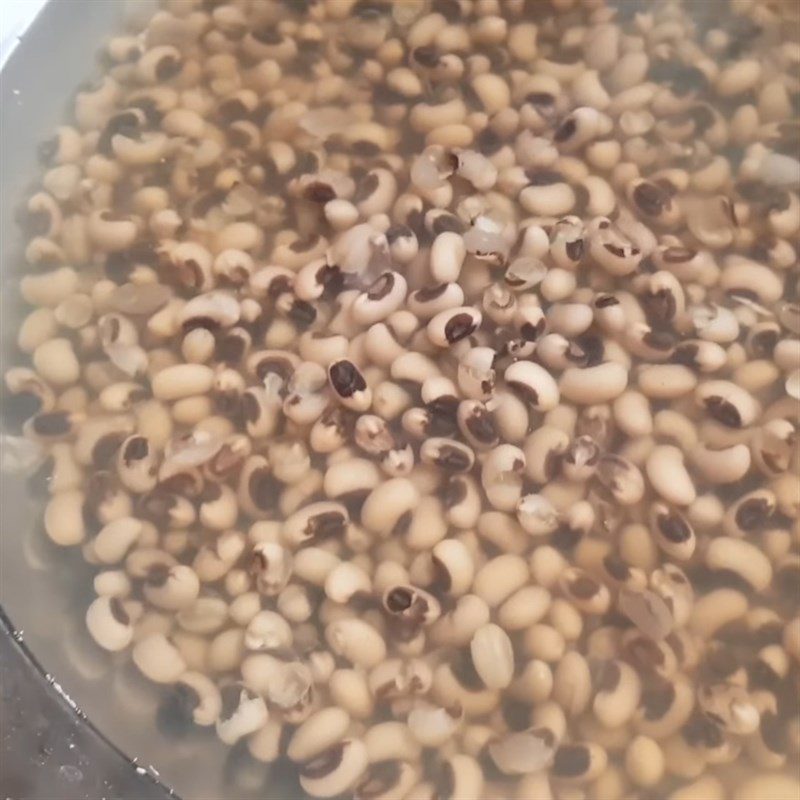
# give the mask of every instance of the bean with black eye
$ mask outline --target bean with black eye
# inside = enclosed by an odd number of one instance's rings
[[[432,343],[439,347],[449,347],[472,335],[480,327],[482,320],[482,315],[480,311],[474,308],[463,306],[439,312],[429,322],[427,328],[428,337]]]
[[[383,273],[361,294],[354,301],[351,307],[351,315],[356,322],[363,325],[370,325],[383,320],[395,311],[399,309],[405,299],[407,291],[407,284],[405,279],[400,273],[388,271]]]
[[[372,403],[372,392],[358,367],[347,359],[342,359],[329,365],[328,370],[328,379],[336,397],[344,406],[358,412],[365,412]]]
[[[659,547],[668,555],[681,561],[688,561],[694,552],[697,542],[694,529],[681,512],[663,503],[657,502],[651,508],[651,523],[654,538]]]
[[[702,383],[698,386],[695,395],[696,402],[711,417],[727,427],[734,428],[748,427],[759,415],[761,408],[757,400],[745,390],[731,382],[722,380],[715,380]]]
[[[475,455],[471,448],[456,440],[439,437],[434,437],[425,440],[420,449],[420,457],[423,463],[430,464],[448,473],[464,473],[471,470],[475,462]]]
[[[499,444],[499,433],[493,416],[485,404],[477,400],[464,400],[459,403],[457,411],[457,419],[458,427],[462,435],[473,448],[481,450],[488,450]]]

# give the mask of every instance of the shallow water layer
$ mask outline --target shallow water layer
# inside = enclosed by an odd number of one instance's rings
[[[4,396],[4,466],[28,477],[25,493],[41,524],[23,535],[27,566],[69,589],[68,633],[57,615],[35,625],[45,653],[59,642],[83,678],[125,706],[98,711],[100,727],[113,732],[123,714],[138,746],[152,733],[172,743],[166,779],[188,796],[210,796],[185,771],[202,754],[206,773],[246,796],[279,784],[284,795],[439,798],[785,798],[795,793],[800,734],[797,700],[800,653],[797,438],[800,355],[798,289],[798,27],[790,5],[569,2],[195,2],[172,0],[140,27],[110,38],[102,53],[103,77],[77,90],[68,120],[39,149],[42,179],[20,211],[27,268],[14,282],[29,310],[13,335]]]

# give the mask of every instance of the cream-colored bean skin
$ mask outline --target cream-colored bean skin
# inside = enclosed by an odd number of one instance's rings
[[[640,392],[633,390],[628,390],[615,399],[612,406],[615,420],[617,424],[628,436],[632,437],[649,435],[653,430],[653,419],[648,398]]]
[[[475,575],[472,587],[472,591],[482,599],[491,607],[495,607],[501,604],[515,591],[520,588],[527,582],[530,573],[527,564],[521,557],[510,554],[498,556],[485,564]]]
[[[746,597],[740,592],[733,589],[721,588],[712,591],[697,600],[693,609],[691,620],[691,628],[696,634],[705,638],[709,638],[722,626],[743,616],[747,610],[749,605]]]
[[[671,445],[660,445],[653,448],[647,457],[646,464],[646,472],[651,485],[659,495],[669,502],[682,507],[690,504],[696,499],[696,490],[692,479],[685,465],[682,450]]]
[[[711,569],[718,570],[726,569],[734,572],[742,577],[758,592],[764,591],[771,583],[773,576],[773,570],[769,559],[752,543],[742,539],[723,536],[719,536],[712,539],[705,552],[705,562]]]
[[[583,405],[590,405],[612,401],[622,394],[628,383],[628,370],[622,365],[611,361],[597,366],[580,369],[571,367],[564,371],[559,382],[559,388],[563,397],[572,402]]]
[[[644,736],[638,736],[631,741],[626,750],[625,757],[625,765],[628,775],[636,785],[644,787],[651,787],[657,784],[661,779],[665,771],[664,754],[656,741]]]
[[[575,717],[581,714],[587,707],[591,698],[592,682],[587,661],[581,654],[574,650],[569,650],[559,661],[554,671],[553,698],[564,710],[568,717]]]
[[[724,800],[726,793],[723,783],[713,775],[703,777],[684,785],[672,792],[669,796],[668,800]]]

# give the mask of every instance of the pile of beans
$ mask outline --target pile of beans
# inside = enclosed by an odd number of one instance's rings
[[[85,623],[102,649],[128,652],[145,677],[168,686],[172,709],[266,764],[288,758],[308,795],[376,800],[785,800],[797,796],[800,743],[800,445],[800,282],[798,273],[800,40],[793,3],[564,0],[167,0],[142,31],[113,37],[104,51],[105,76],[75,96],[73,121],[40,149],[46,172],[21,217],[29,236],[21,295],[33,308],[18,329],[18,349],[29,358],[6,372],[4,461],[47,479],[44,527],[55,544],[79,548],[97,573]]]

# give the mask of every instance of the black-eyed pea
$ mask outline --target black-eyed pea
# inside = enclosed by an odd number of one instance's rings
[[[422,463],[434,466],[448,473],[461,473],[469,471],[475,463],[475,456],[471,448],[455,440],[442,437],[434,437],[425,440],[420,449],[420,456]]]
[[[382,635],[376,628],[360,619],[351,618],[337,620],[327,625],[325,629],[325,639],[335,654],[357,666],[367,669],[371,668],[384,659],[386,654],[386,644]]]
[[[218,536],[214,540],[199,547],[192,562],[192,566],[200,581],[206,583],[214,582],[223,578],[243,553],[246,547],[246,543],[243,536],[238,531],[227,531]]]
[[[611,228],[610,223],[598,222],[593,230],[591,226],[588,231],[588,255],[597,264],[612,276],[622,276],[629,275],[636,270],[643,257],[642,251]],[[601,220],[606,218],[595,218]]]
[[[63,388],[74,384],[80,376],[80,366],[70,341],[65,338],[55,338],[46,341],[41,344],[33,351],[32,360],[34,367],[43,380],[57,388]]]
[[[120,599],[125,599],[129,597],[132,589],[132,585],[129,576],[122,570],[113,570],[109,569],[96,574],[93,581],[93,587],[98,596],[112,597],[116,597]]]
[[[489,399],[493,394],[495,383],[495,371],[493,367],[496,353],[492,348],[480,346],[471,348],[459,359],[458,374],[458,386],[464,396],[472,399],[484,401]]]
[[[551,303],[567,300],[574,292],[577,286],[577,282],[576,275],[574,270],[557,267],[553,267],[547,272],[540,285],[540,292],[543,298]]]
[[[550,771],[551,778],[557,782],[562,782],[568,784],[583,784],[594,780],[605,770],[608,760],[605,750],[598,745],[590,742],[584,743],[562,744],[556,749]]]
[[[649,579],[650,588],[666,602],[670,609],[674,619],[676,628],[683,628],[690,619],[694,601],[694,591],[688,578],[681,568],[673,564],[667,563],[652,572]]]
[[[493,608],[498,606],[526,583],[530,575],[528,566],[524,559],[517,555],[506,553],[487,561],[476,573],[471,590]]]
[[[413,737],[424,747],[441,747],[451,740],[462,723],[464,715],[463,710],[460,706],[444,707],[437,706],[421,701],[416,701],[407,718],[407,725]]]
[[[347,410],[337,404],[329,406],[313,424],[309,436],[309,445],[314,452],[325,454],[334,452],[346,444],[348,432],[355,420],[353,415]]]
[[[32,354],[39,345],[56,337],[58,330],[58,324],[53,310],[45,307],[37,307],[22,320],[17,333],[17,346],[25,353]]]
[[[406,723],[397,720],[374,723],[366,732],[364,736],[364,741],[367,747],[370,763],[376,763],[393,759],[402,759],[414,762],[418,760],[421,750],[420,745],[412,735]]]
[[[393,361],[405,352],[403,345],[399,342],[388,325],[384,322],[376,322],[369,327],[364,338],[364,351],[369,360],[376,364],[383,366],[390,366]]]
[[[746,538],[755,532],[766,527],[777,506],[778,500],[776,494],[768,488],[754,490],[743,495],[726,508],[722,523],[723,530],[726,535],[738,538]]]
[[[626,662],[621,660],[604,660],[591,664],[595,693],[592,703],[593,714],[600,724],[608,728],[618,728],[625,725],[633,716],[639,706],[642,688],[640,677],[636,670]]]
[[[430,566],[432,573],[432,579],[431,583],[437,590],[445,592],[453,596],[462,596],[468,591],[472,584],[475,568],[474,559],[469,549],[460,541],[454,538],[442,539],[432,546],[430,561]]]
[[[75,296],[79,289],[79,275],[72,267],[60,267],[58,269],[33,275],[25,275],[20,282],[20,292],[23,298],[30,306],[41,306],[54,309],[69,298]]]
[[[731,571],[738,575],[758,592],[762,592],[772,583],[773,573],[772,566],[768,558],[753,544],[743,539],[725,536],[716,536],[709,542],[704,555],[706,565],[712,570],[720,570]]]
[[[293,640],[292,631],[288,622],[279,614],[270,610],[263,610],[257,612],[246,624],[244,643],[249,650],[280,650],[291,648]]]
[[[595,471],[600,457],[600,447],[590,435],[583,435],[573,439],[561,459],[561,468],[565,478],[570,481],[577,482],[583,482],[591,478]]]
[[[628,775],[634,784],[641,787],[649,788],[659,784],[665,772],[665,759],[664,754],[656,741],[646,736],[638,735],[630,741],[625,752],[625,768]]]
[[[430,631],[430,637],[432,641],[444,643],[457,647],[468,645],[476,630],[488,622],[491,613],[485,600],[474,594],[467,594],[459,597],[453,608],[432,624]]]
[[[619,503],[626,506],[634,505],[642,499],[645,489],[644,477],[639,469],[630,461],[620,456],[612,454],[604,454],[599,460],[594,479]]]
[[[749,471],[751,464],[751,448],[746,444],[742,443],[723,448],[711,448],[702,443],[698,443],[689,453],[689,459],[692,465],[699,473],[702,478],[709,483],[715,485],[735,483],[743,478]]]
[[[694,372],[688,367],[678,364],[642,364],[636,370],[636,379],[639,390],[650,400],[660,400],[677,399],[693,391],[697,385],[697,378]]]
[[[296,584],[287,584],[276,597],[276,605],[279,612],[290,622],[298,624],[308,621],[314,612],[315,604],[311,592],[307,587]]]
[[[142,522],[132,517],[126,516],[112,521],[105,525],[93,540],[92,544],[93,554],[102,564],[116,564],[122,561],[129,550],[137,543],[143,530]]]
[[[529,409],[525,401],[512,391],[500,389],[495,392],[490,402],[493,418],[501,438],[510,443],[519,444],[524,440],[528,433],[529,421]]]
[[[544,484],[555,478],[559,471],[563,455],[569,447],[570,438],[562,429],[549,425],[541,425],[525,439],[523,450],[526,462],[525,472],[535,483]]]
[[[178,650],[163,633],[151,633],[138,640],[132,649],[132,657],[133,661],[145,677],[156,683],[175,683],[186,670],[186,663]]]
[[[559,661],[555,669],[552,695],[552,699],[563,709],[567,717],[577,717],[586,709],[590,702],[592,691],[592,680],[588,662],[581,654],[574,650],[568,650]]]
[[[273,714],[262,727],[247,738],[247,745],[248,751],[253,758],[263,763],[273,763],[281,756],[281,739],[284,731],[283,722]]]
[[[298,363],[288,378],[287,393],[283,403],[284,414],[291,420],[299,424],[313,423],[321,416],[328,404],[328,397],[324,390],[328,381],[325,368],[318,364],[306,361]]]
[[[368,529],[382,536],[389,536],[394,531],[404,527],[411,519],[412,512],[419,499],[419,492],[409,479],[400,477],[387,480],[372,490],[365,501],[361,511],[361,522]]]
[[[438,497],[431,495],[423,495],[418,502],[417,506],[412,512],[411,518],[404,536],[404,543],[415,552],[429,552],[431,547],[446,537],[448,530],[448,523],[445,516],[442,502]],[[432,571],[432,562],[428,561],[431,566]]]
[[[355,563],[343,561],[335,566],[328,574],[325,580],[324,589],[326,596],[333,601],[339,603],[346,603],[359,596],[368,595],[372,589],[372,582],[369,574]]]
[[[100,596],[93,601],[86,612],[86,625],[94,641],[107,651],[116,652],[124,649],[132,642],[134,629],[131,619],[122,600],[118,597]]]
[[[454,231],[444,231],[435,238],[431,247],[430,260],[430,269],[433,279],[439,284],[448,284],[457,282],[466,254],[466,250],[462,236]]]
[[[245,652],[244,645],[244,631],[240,628],[233,627],[219,633],[211,640],[207,656],[207,666],[209,671],[213,673],[226,673],[238,669],[241,664]]]
[[[538,773],[548,767],[552,762],[556,746],[556,738],[552,731],[544,726],[506,734],[501,738],[489,742],[487,750],[497,768],[506,775],[518,776],[533,773]]]
[[[309,504],[291,514],[284,523],[282,537],[286,544],[294,548],[326,540],[333,537],[337,538],[343,536],[350,519],[346,507],[340,503],[321,501]]]
[[[548,590],[540,586],[523,586],[508,597],[499,607],[497,613],[497,619],[500,625],[507,631],[521,630],[539,622],[545,617],[551,605],[551,596]]]
[[[504,689],[511,683],[514,673],[514,655],[511,641],[508,635],[502,628],[495,624],[490,623],[482,626],[475,631],[470,643],[470,651],[473,665],[485,686],[490,689]]]
[[[420,769],[410,761],[396,759],[375,761],[370,758],[370,765],[353,790],[354,800],[392,800],[402,797],[406,797],[420,778]]]
[[[404,277],[398,272],[387,271],[378,276],[372,284],[354,300],[350,312],[354,321],[363,326],[372,325],[385,319],[391,314],[399,309],[405,299],[407,291],[407,283]]]
[[[553,674],[549,665],[541,660],[531,658],[521,669],[508,689],[509,695],[520,702],[537,704],[546,701],[551,695],[553,684]]]
[[[260,729],[267,721],[269,714],[265,701],[246,687],[237,683],[225,685],[220,691],[221,699],[221,710],[216,722],[216,734],[225,743],[231,745]]]
[[[725,731],[738,735],[750,735],[759,729],[761,718],[759,709],[745,688],[731,682],[721,682],[712,684],[702,684],[698,687],[697,694],[698,707],[719,726]]]
[[[686,506],[692,503],[696,498],[696,490],[692,479],[685,465],[683,452],[677,447],[670,445],[656,445],[648,455],[645,467],[647,476],[653,489],[668,502],[681,506]]]
[[[533,728],[546,728],[552,733],[557,741],[563,740],[567,732],[568,724],[566,714],[559,704],[552,699],[549,699],[533,707],[530,711],[530,722]]]
[[[323,587],[328,574],[340,563],[339,557],[334,553],[312,545],[297,551],[294,556],[294,568],[293,573],[296,578],[318,587]]]
[[[562,598],[555,598],[550,605],[547,615],[547,620],[564,638],[567,642],[574,643],[581,637],[584,629],[584,619],[579,609],[573,604]]]
[[[740,618],[746,613],[749,607],[748,599],[742,592],[728,588],[718,588],[696,599],[690,622],[690,626],[693,632],[702,637],[709,639],[723,626]]]
[[[495,508],[502,511],[515,511],[521,496],[522,484],[522,478],[521,474],[526,464],[524,452],[520,448],[507,444],[501,444],[488,453],[482,464],[481,479],[484,490],[491,505]]]
[[[594,319],[596,323],[604,332],[612,334],[621,332],[625,327],[627,323],[625,307],[615,295],[607,292],[603,292],[596,295],[593,302],[593,307]]]
[[[795,427],[788,419],[771,419],[756,429],[753,433],[750,442],[754,463],[762,473],[770,477],[779,475],[788,469],[792,456],[791,442],[795,434]]]
[[[555,587],[562,572],[569,564],[560,552],[550,545],[542,545],[534,549],[529,560],[529,567],[531,575],[536,583],[550,590]]]
[[[192,605],[180,610],[176,615],[176,620],[182,629],[191,633],[206,635],[215,633],[222,629],[228,618],[229,607],[225,600],[217,597],[207,596],[201,596]]]
[[[462,753],[457,753],[444,759],[439,767],[436,788],[437,793],[444,797],[459,798],[466,800],[476,800],[485,796],[485,783],[482,769],[479,762],[474,758]]]
[[[470,445],[476,449],[485,450],[495,447],[499,444],[499,436],[495,419],[486,404],[477,400],[463,400],[458,404],[457,419],[459,430]]]
[[[556,663],[562,658],[566,648],[564,637],[554,627],[540,623],[531,626],[525,630],[523,637],[523,644],[525,652],[530,658],[540,660],[549,664]]]
[[[201,672],[193,671],[186,671],[175,684],[175,691],[182,706],[188,710],[194,723],[201,726],[209,726],[214,724],[222,711],[222,696],[216,684]]]
[[[532,536],[538,537],[553,533],[559,525],[559,515],[557,509],[549,499],[544,494],[529,494],[521,497],[517,504],[516,513],[518,521],[524,530]]]
[[[390,421],[400,416],[412,405],[412,395],[398,383],[384,380],[377,384],[373,392],[373,407],[377,416],[384,420]]]
[[[628,369],[622,364],[611,361],[583,368],[575,367],[570,367],[564,370],[559,380],[558,385],[561,394],[566,400],[583,405],[589,405],[609,402],[620,396],[628,384]]]
[[[332,673],[329,680],[329,688],[332,700],[338,708],[345,710],[353,719],[362,720],[368,719],[374,713],[374,701],[371,694],[366,675],[362,670],[339,668]]]
[[[558,582],[559,588],[566,598],[580,610],[586,614],[600,615],[606,612],[610,606],[611,600],[610,592],[606,586],[596,580],[583,570],[575,567],[569,567],[560,574]]]
[[[148,570],[145,577],[144,594],[147,600],[154,605],[165,610],[177,610],[191,606],[198,597],[200,585],[199,580],[195,572],[189,566],[178,564],[171,567],[159,564],[154,564]]]
[[[83,491],[76,489],[56,493],[48,502],[44,515],[44,524],[47,535],[53,542],[61,546],[73,546],[82,543],[86,534],[86,527],[83,511],[85,496]]]
[[[158,482],[158,455],[143,436],[133,435],[124,440],[117,451],[116,458],[117,475],[125,488],[137,494],[142,494],[153,490]]]
[[[177,649],[186,664],[188,670],[199,671],[205,668],[208,645],[207,638],[178,629],[170,632],[170,639],[172,643]]]
[[[445,348],[450,347],[467,338],[477,331],[482,321],[482,314],[478,309],[466,306],[460,306],[439,312],[429,320],[426,330],[430,342],[438,347]]]
[[[296,729],[288,743],[286,753],[291,760],[297,762],[307,761],[338,742],[345,736],[350,725],[350,715],[341,708],[332,706],[315,712]]]
[[[703,409],[711,417],[723,425],[732,428],[748,427],[757,418],[761,411],[761,407],[757,400],[745,390],[730,381],[707,381],[699,385],[695,393],[695,399],[698,406]]]

